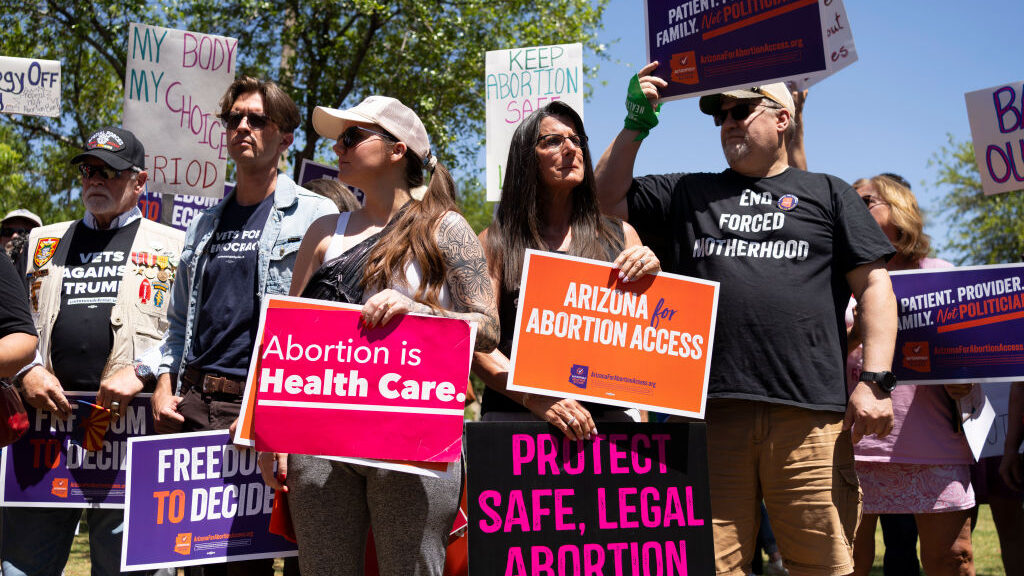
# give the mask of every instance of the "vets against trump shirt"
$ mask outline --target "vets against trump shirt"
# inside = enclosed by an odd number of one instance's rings
[[[721,282],[708,396],[778,402],[812,409],[845,411],[845,310],[852,291],[844,275],[858,266],[891,256],[894,250],[853,188],[838,178],[789,168],[777,176],[751,179],[736,172],[655,175],[635,179],[628,194],[629,221],[661,258],[664,270]]]

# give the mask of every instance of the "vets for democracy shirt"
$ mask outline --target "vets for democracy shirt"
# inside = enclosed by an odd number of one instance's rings
[[[189,353],[186,362],[189,367],[241,379],[246,375],[258,328],[259,302],[257,297],[259,242],[275,197],[271,195],[257,205],[242,206],[233,198],[225,205],[219,224],[199,262],[202,278],[197,324]]]
[[[61,306],[51,334],[51,358],[54,374],[66,390],[87,391],[98,390],[100,378],[113,347],[113,332],[110,321],[111,308],[116,304],[122,278],[129,263],[131,247],[141,221],[136,220],[129,224],[112,230],[92,229],[83,224],[76,226],[68,249],[61,294]]]

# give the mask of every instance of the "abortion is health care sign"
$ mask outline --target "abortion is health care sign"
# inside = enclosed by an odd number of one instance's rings
[[[1024,190],[1024,82],[1015,82],[965,94],[977,166],[982,180],[982,187],[986,195]]]
[[[274,494],[261,478],[254,449],[232,445],[228,430],[166,435],[132,439],[129,443],[128,460],[128,487],[121,566],[122,571],[226,562],[236,560],[293,556],[297,554],[296,544],[268,532]]]
[[[743,88],[789,79],[798,80],[830,69],[824,38],[827,32],[824,11],[816,0],[645,0],[646,32],[648,61],[658,61],[661,66],[653,73],[668,82],[668,87],[661,92],[664,101]]]
[[[249,392],[256,394],[252,421],[257,450],[316,455],[425,462],[455,462],[460,456],[465,397],[475,338],[475,325],[462,320],[418,315],[397,315],[386,325],[369,329],[360,322],[360,307],[314,300],[273,296],[265,299],[257,341],[261,343],[251,364]]]
[[[0,471],[0,505],[49,508],[123,508],[125,503],[125,468],[129,438],[148,434],[152,429],[149,394],[137,394],[121,418],[108,418],[102,409],[94,409],[95,392],[64,392],[74,411],[68,419],[61,420],[48,411],[38,411],[26,404],[30,427],[21,439],[4,449]],[[85,449],[91,442],[100,449]]]
[[[1015,381],[1024,379],[1024,264],[1013,264],[892,272],[890,276],[899,307],[899,325],[893,369],[899,381],[917,384],[928,384]]]
[[[147,183],[150,192],[207,196],[222,198],[226,173],[227,145],[225,128],[217,117],[219,100],[234,79],[238,44],[237,39],[133,23],[129,30],[125,85],[124,127],[134,133],[145,145],[147,154],[146,165],[149,176]]]
[[[705,427],[704,423],[600,423],[600,434],[590,441],[571,441],[548,423],[467,423],[469,536],[469,566],[471,574],[538,575],[564,575],[577,574],[691,576],[715,573]]]
[[[0,56],[0,113],[58,117],[61,110],[61,74],[59,61]]]
[[[618,279],[618,271],[608,263],[569,256],[528,250],[525,258],[516,322],[508,389],[703,418],[714,334],[719,288],[719,283],[662,272],[626,284]]]
[[[534,111],[555,100],[560,100],[571,106],[583,118],[583,91],[584,87],[582,45],[577,43],[491,51],[487,52],[485,61],[486,115],[487,201],[498,201],[500,197],[512,135],[521,122]]]

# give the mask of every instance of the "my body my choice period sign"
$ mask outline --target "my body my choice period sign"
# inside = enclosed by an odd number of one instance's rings
[[[719,283],[667,273],[646,276],[630,283],[622,283],[610,263],[528,249],[524,262],[508,386],[514,390],[703,418],[716,319]]]
[[[548,423],[488,422],[467,424],[469,527],[470,531],[469,566],[471,574],[518,576],[551,576],[567,574],[646,575],[676,576],[714,574],[714,562],[711,511],[707,470],[706,429],[704,423],[680,424],[600,423],[600,433],[592,441],[571,441]]]

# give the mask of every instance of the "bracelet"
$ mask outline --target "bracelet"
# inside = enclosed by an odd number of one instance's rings
[[[638,76],[634,75],[630,80],[627,92],[626,105],[627,115],[624,121],[624,129],[639,131],[638,135],[633,141],[641,141],[649,135],[651,129],[658,124],[658,116],[660,112],[661,104],[659,103],[657,108],[653,107],[641,88]]]

